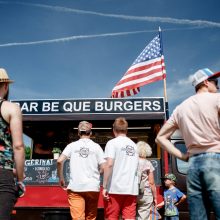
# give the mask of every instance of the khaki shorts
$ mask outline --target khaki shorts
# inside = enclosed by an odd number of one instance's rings
[[[151,195],[139,195],[137,201],[137,219],[140,220],[144,220],[149,219],[150,213],[151,208],[153,204],[153,196]]]

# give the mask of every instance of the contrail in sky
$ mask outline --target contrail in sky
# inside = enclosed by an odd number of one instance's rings
[[[118,14],[109,14],[91,11],[81,10],[58,6],[52,6],[43,4],[39,4],[20,2],[0,1],[0,4],[12,4],[23,5],[27,6],[36,7],[52,10],[70,13],[86,14],[98,16],[115,18],[119,19],[139,21],[157,22],[175,24],[186,25],[190,25],[194,27],[183,28],[179,28],[163,29],[163,31],[182,30],[196,29],[214,27],[220,28],[220,23],[210,21],[200,20],[195,20],[181,19],[157,17],[141,16],[134,16]],[[28,45],[46,44],[51,43],[65,42],[69,41],[89,38],[108,37],[120,36],[125,35],[138,34],[140,33],[155,32],[159,30],[144,30],[142,31],[121,32],[113,33],[96,34],[90,35],[82,35],[72,36],[60,38],[45,40],[25,42],[15,42],[0,44],[0,47],[21,46]]]
[[[16,42],[10,43],[0,44],[0,47],[4,47],[19,46],[32,45],[45,44],[62,42],[66,42],[74,40],[84,39],[89,38],[108,37],[120,36],[125,35],[135,34],[151,32],[156,32],[159,30],[145,30],[141,31],[125,32],[109,33],[101,34],[89,35],[85,35],[71,36],[67,37],[59,38],[54,39],[37,41],[27,42]],[[203,28],[205,27],[190,27],[188,28],[184,28],[185,30],[194,29],[198,29]],[[179,29],[174,28],[172,29],[164,29],[164,31],[181,30],[183,30],[183,28]]]
[[[37,41],[27,42],[20,42],[0,44],[0,47],[19,46],[26,45],[46,44],[51,43],[64,42],[81,39],[91,38],[104,37],[118,36],[122,35],[137,34],[139,33],[154,32],[158,30],[145,30],[143,31],[139,31],[127,32],[109,33],[102,34],[88,35],[68,36],[70,37],[67,37],[59,38],[48,40]]]
[[[187,25],[201,26],[210,27],[220,27],[220,23],[211,21],[201,20],[180,19],[166,17],[162,17],[142,16],[137,16],[118,14],[114,14],[104,13],[92,11],[82,10],[70,8],[59,6],[54,6],[43,4],[38,4],[22,2],[18,2],[0,1],[1,4],[16,4],[28,6],[32,6],[42,8],[59,11],[64,12],[72,13],[85,14],[94,15],[98,16],[115,18],[120,19],[129,20],[140,21],[157,22],[174,24]]]

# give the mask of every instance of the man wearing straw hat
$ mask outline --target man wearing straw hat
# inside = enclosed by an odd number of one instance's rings
[[[23,184],[24,174],[24,161],[25,157],[23,140],[22,121],[22,115],[19,107],[17,104],[7,101],[9,90],[9,84],[13,82],[13,81],[9,79],[8,75],[5,69],[0,68],[0,220],[10,220],[10,216],[14,206],[17,197],[24,195],[25,188]],[[17,180],[17,184],[15,184],[14,175],[16,175]]]

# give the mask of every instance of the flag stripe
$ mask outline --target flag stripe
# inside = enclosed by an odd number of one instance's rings
[[[122,98],[128,96],[137,95],[135,94],[139,93],[140,89],[138,88],[134,88],[136,89],[127,90],[120,92],[114,92],[114,96],[111,97],[118,98]]]
[[[161,62],[157,62],[155,63],[151,63],[151,64],[147,66],[143,66],[142,68],[136,69],[128,75],[123,76],[121,80],[123,80],[134,76],[134,77],[138,75],[145,74],[143,73],[150,72],[152,70],[154,70],[160,68],[161,68]]]
[[[130,75],[126,77],[124,77],[116,84],[116,88],[119,85],[123,84],[125,82],[137,79],[140,79],[152,74],[159,72],[163,73],[162,72],[162,66],[160,65],[155,66],[152,64],[153,66],[152,67],[142,71],[137,72],[134,74]]]
[[[150,81],[154,82],[154,78],[157,78],[158,80],[158,76],[161,80],[165,77],[159,72],[160,73],[156,72],[158,73],[153,74],[143,78],[143,79],[132,80],[124,83],[121,85],[114,87],[113,91],[117,90],[119,91],[123,91],[123,89],[130,89],[139,87],[139,85],[145,85],[142,83]]]
[[[127,75],[136,71],[137,71],[147,68],[147,67],[152,65],[152,63],[159,64],[157,65],[161,64],[162,60],[164,63],[164,58],[162,57],[158,57],[160,58],[151,59],[153,60],[143,62],[132,66],[129,68],[125,74],[126,75]]]

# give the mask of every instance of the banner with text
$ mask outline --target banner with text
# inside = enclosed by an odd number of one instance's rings
[[[164,99],[161,97],[155,97],[157,98],[152,98],[118,99],[111,99],[113,98],[105,99],[80,99],[58,100],[14,100],[13,102],[19,104],[24,115],[33,115],[52,114],[56,115],[57,114],[100,114],[137,113],[165,113],[164,106]]]

